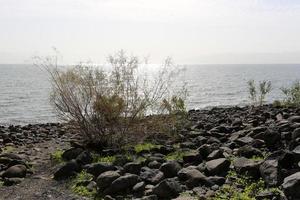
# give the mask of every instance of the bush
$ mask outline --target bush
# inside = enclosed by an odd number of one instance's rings
[[[281,90],[285,96],[284,100],[283,100],[282,104],[288,106],[299,106],[300,104],[300,83],[299,81],[295,81],[290,88],[281,88]]]
[[[259,82],[258,89],[258,91],[255,85],[255,81],[253,80],[249,80],[248,83],[249,97],[253,104],[254,105],[262,106],[265,101],[266,95],[270,92],[272,88],[271,83],[271,81],[263,81]]]
[[[142,136],[150,132],[164,132],[172,129],[178,125],[178,118],[183,119],[186,113],[184,101],[187,93],[184,86],[176,91],[172,89],[176,75],[180,73],[168,57],[152,81],[147,75],[140,73],[142,65],[135,56],[127,56],[124,51],[120,51],[113,56],[109,56],[108,61],[111,68],[106,70],[102,67],[94,67],[81,64],[75,67],[64,69],[59,68],[56,57],[54,58],[39,59],[38,65],[46,68],[50,75],[52,86],[51,101],[59,116],[63,120],[71,123],[72,127],[80,132],[87,142],[100,143],[110,146],[114,144],[121,145],[132,137]]]

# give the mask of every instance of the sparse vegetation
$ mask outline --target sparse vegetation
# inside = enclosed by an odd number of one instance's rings
[[[93,156],[93,162],[97,163],[98,162],[109,163],[113,163],[116,159],[116,157],[114,156],[102,156],[95,154]]]
[[[152,143],[140,143],[142,144],[138,144],[134,146],[135,152],[138,153],[142,152],[143,151],[148,151],[155,148],[159,148],[160,146],[161,145],[157,145]]]
[[[186,151],[178,151],[180,150],[173,152],[165,156],[165,159],[170,161],[175,160],[181,160],[184,158],[182,157],[188,154],[188,152]]]
[[[83,170],[83,171],[78,174],[72,181],[71,179],[71,188],[73,192],[81,196],[88,197],[94,197],[96,194],[96,189],[92,190],[93,191],[88,190],[87,185],[93,178],[93,176],[92,175],[87,173],[87,172]]]
[[[300,106],[300,83],[299,81],[295,81],[289,88],[281,88],[281,90],[285,96],[284,100],[283,100],[282,104],[286,106],[293,106],[297,107]]]
[[[108,57],[108,62],[112,69],[106,70],[100,67],[87,66],[82,64],[74,67],[63,70],[57,65],[57,57],[54,58],[38,59],[37,65],[47,69],[50,75],[52,87],[51,101],[60,118],[68,122],[73,124],[73,128],[79,131],[88,142],[97,143],[108,146],[117,145],[121,146],[133,137],[141,137],[133,134],[140,133],[143,135],[150,132],[161,132],[165,133],[168,130],[173,130],[178,124],[177,115],[181,120],[186,112],[184,102],[187,92],[184,86],[177,90],[172,90],[176,74],[179,74],[180,70],[176,69],[170,58],[166,59],[157,74],[151,80],[145,74],[141,74],[140,69],[142,65],[137,57],[133,56],[127,56],[124,51],[120,51],[114,55]],[[156,120],[149,120],[148,115],[154,115],[159,118]]]
[[[59,149],[57,150],[50,155],[51,162],[52,161],[57,164],[58,164],[63,162],[62,155],[64,151],[63,151]]]
[[[262,106],[264,104],[266,97],[267,94],[271,92],[272,86],[271,81],[263,81],[259,82],[258,86],[256,87],[255,82],[254,80],[249,80],[248,83],[249,97],[251,101],[253,104],[254,105]],[[258,87],[258,90],[257,88]]]

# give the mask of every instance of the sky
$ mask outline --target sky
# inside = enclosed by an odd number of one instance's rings
[[[108,55],[122,49],[132,54],[142,57],[147,57],[150,63],[161,63],[166,57],[171,56],[176,64],[217,64],[300,63],[300,0],[294,0],[0,0],[0,63],[30,63],[33,56],[47,56],[53,54],[53,47],[57,48],[62,56],[61,62],[71,64],[80,62],[91,61],[97,63],[103,63]]]

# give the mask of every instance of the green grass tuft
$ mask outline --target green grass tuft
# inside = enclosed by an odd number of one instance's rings
[[[95,189],[92,191],[88,190],[87,187],[82,184],[82,183],[91,181],[93,178],[93,176],[85,171],[84,169],[83,171],[78,174],[77,175],[72,181],[71,179],[71,189],[75,194],[86,197],[94,197],[96,194],[96,189]]]
[[[64,162],[62,158],[63,150],[59,149],[60,150],[57,150],[50,155],[50,159],[56,163],[58,164]]]
[[[136,153],[140,153],[142,151],[150,151],[151,149],[158,148],[161,146],[159,145],[154,144],[150,143],[140,143],[142,144],[138,144],[135,146],[134,147]]]

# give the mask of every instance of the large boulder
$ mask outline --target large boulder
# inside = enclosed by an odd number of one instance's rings
[[[282,179],[280,174],[281,170],[279,166],[278,159],[274,158],[275,157],[269,157],[271,158],[267,158],[260,166],[259,170],[262,177],[268,186],[272,186],[271,187],[279,185]]]
[[[113,181],[109,187],[104,191],[104,194],[113,194],[113,195],[121,193],[127,193],[127,192],[132,190],[133,186],[137,184],[139,182],[139,178],[137,175],[131,174],[127,174],[125,175],[120,177]]]
[[[163,171],[162,173],[160,170],[156,169],[151,169],[147,167],[142,167],[144,168],[141,168],[140,178],[146,182],[152,184],[156,184],[160,182],[164,177]]]
[[[153,188],[153,193],[157,195],[160,199],[169,199],[177,197],[182,191],[182,188],[180,184],[176,179],[172,178],[167,178],[169,179],[166,179],[161,182]]]
[[[245,174],[254,178],[259,178],[260,176],[259,165],[260,167],[261,162],[259,162],[249,159],[242,157],[241,157],[234,160],[233,165],[236,171],[240,174]]]
[[[226,175],[229,169],[230,165],[230,161],[224,158],[219,158],[221,159],[217,159],[206,162],[206,168],[209,175]]]
[[[77,173],[81,170],[81,168],[79,164],[78,164],[76,160],[72,160],[68,162],[59,167],[59,168],[54,174],[54,179],[56,180],[60,180],[68,178],[75,175]]]
[[[92,163],[94,164],[89,164],[84,166],[84,168],[87,172],[88,173],[92,174],[93,176],[97,177],[102,173],[108,171],[113,171],[117,169],[116,167],[110,164],[106,163]]]
[[[177,176],[178,171],[182,168],[180,164],[176,161],[168,161],[170,162],[163,163],[160,168],[160,172],[161,170],[164,174],[164,177],[169,178],[171,178]]]
[[[120,177],[120,174],[116,171],[107,171],[103,173],[98,176],[96,182],[98,187],[100,191],[102,191],[109,186],[110,186],[111,183],[115,180]]]
[[[131,162],[129,163],[128,163],[123,166],[123,170],[125,173],[129,173],[138,175],[140,172],[142,166],[141,163]]]
[[[83,166],[84,165],[92,163],[93,159],[93,158],[90,152],[86,151],[84,151],[78,155],[76,159],[76,160],[78,163],[79,164]]]
[[[26,175],[27,170],[26,166],[22,165],[15,165],[13,166],[8,168],[2,175],[3,178],[24,178]]]
[[[284,192],[288,199],[292,200],[296,199],[300,199],[300,172],[298,172],[296,173],[291,175],[285,178],[283,183],[282,186]]]
[[[64,160],[69,161],[73,159],[76,159],[84,150],[81,148],[73,148],[69,149],[63,152],[62,157]]]
[[[207,179],[207,177],[203,174],[194,166],[190,166],[182,169],[178,172],[178,176],[180,180],[185,182],[185,183],[189,188],[193,188],[194,187],[203,185],[210,186],[211,184]]]

